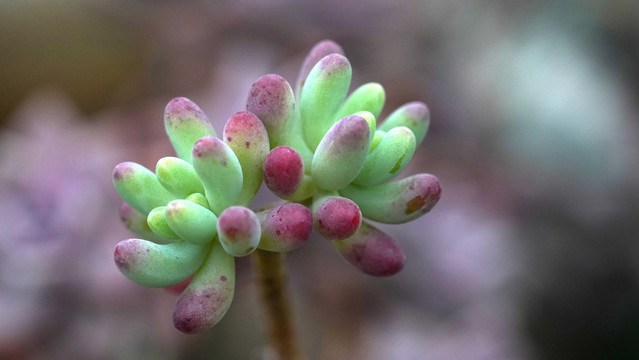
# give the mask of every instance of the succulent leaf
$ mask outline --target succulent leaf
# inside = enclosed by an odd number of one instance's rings
[[[349,62],[344,56],[337,54],[332,54],[324,57],[315,65],[309,74],[303,87],[299,100],[300,113],[304,138],[310,149],[314,151],[328,130],[335,123],[335,116],[347,93],[351,79],[351,67]]]
[[[313,228],[313,222],[311,213],[309,209],[302,205],[294,203],[287,203],[262,211],[256,213],[261,226],[261,238],[258,247],[263,250],[278,252],[285,252],[293,250],[304,244],[310,236]]]
[[[178,156],[188,162],[192,162],[192,155],[191,150],[196,141],[201,138],[207,136],[216,136],[215,130],[207,117],[195,103],[186,98],[181,97],[172,99],[166,106],[164,117],[165,130]]]
[[[227,122],[224,128],[223,135],[223,140],[233,151],[237,157],[242,169],[243,179],[242,188],[238,198],[235,203],[241,205],[248,206],[252,201],[258,191],[263,179],[262,172],[262,164],[269,151],[269,137],[263,124],[257,116],[250,112],[246,111],[242,111],[234,114]]]
[[[394,178],[405,168],[412,158],[415,150],[415,137],[411,130],[402,126],[400,126],[392,129],[384,135],[378,146],[369,154],[364,165],[353,183],[361,186],[376,185],[384,183]]]
[[[304,177],[304,164],[300,154],[291,147],[283,146],[279,146],[270,151],[263,163],[263,170],[264,181],[267,187],[277,196],[284,197],[294,194],[301,184]]]
[[[131,162],[123,162],[116,166],[113,173],[114,186],[121,197],[136,210],[145,215],[155,208],[164,205],[177,197],[172,194],[162,186],[153,172],[141,165]]]
[[[313,158],[312,167],[312,177],[318,187],[325,190],[338,190],[348,185],[355,179],[365,162],[369,151],[370,141],[370,130],[368,122],[360,116],[354,115],[343,118],[330,128],[318,146]]]
[[[385,93],[383,87],[378,83],[367,83],[356,89],[346,100],[342,105],[336,116],[338,119],[347,116],[355,114],[361,111],[366,111],[371,113],[375,118],[379,117],[385,102]]]
[[[285,79],[278,75],[273,74],[269,74],[261,77],[252,85],[247,102],[247,110],[256,115],[263,123],[269,135],[270,149],[285,145],[291,147],[297,151],[304,161],[307,168],[310,168],[310,163],[313,154],[304,140],[301,121],[299,117],[299,112],[296,108],[296,103],[294,95],[290,85]]]
[[[130,239],[118,243],[114,251],[114,260],[119,269],[127,278],[141,285],[149,287],[165,287],[179,283],[195,272],[202,263],[207,253],[206,248],[202,246],[181,241],[168,244],[156,244],[152,242],[140,239]]]
[[[293,194],[284,196],[279,196],[283,199],[294,202],[302,202],[306,200],[311,198],[315,193],[317,189],[312,177],[308,175],[304,174],[301,182],[298,188]]]
[[[154,208],[149,214],[147,218],[147,222],[150,229],[156,234],[164,238],[171,239],[179,239],[179,236],[171,229],[167,223],[167,220],[165,216],[166,206],[159,206],[161,207]]]
[[[205,189],[205,195],[208,201],[210,208],[217,216],[226,208],[236,203],[242,189],[243,177],[241,166],[236,156],[231,148],[219,139],[214,137],[205,137],[198,140],[193,147],[192,151],[193,155],[193,166]]]
[[[340,196],[336,196],[329,193],[318,195],[313,199],[312,212],[315,229],[325,238],[331,240],[336,240],[348,238],[356,232],[362,221],[362,214],[356,203],[349,199]]]
[[[340,195],[351,199],[359,206],[363,216],[371,220],[384,223],[395,224],[404,223],[415,219],[429,211],[437,202],[441,195],[441,188],[437,178],[429,174],[416,174],[393,183],[364,187],[350,185],[339,191]]]
[[[228,310],[233,298],[235,286],[235,270],[234,257],[225,252],[218,241],[214,241],[207,258],[194,275],[190,283],[178,298],[173,310],[173,323],[176,329],[188,334],[195,333],[210,329],[222,319]]]
[[[126,228],[139,237],[159,244],[164,244],[174,242],[172,240],[161,237],[154,233],[150,228],[147,222],[147,216],[146,216],[134,209],[128,204],[126,202],[122,202],[119,211],[120,218]]]
[[[205,196],[201,193],[195,193],[188,195],[185,199],[190,201],[203,207],[210,210],[209,204],[208,201]]]
[[[250,254],[257,248],[260,241],[261,233],[260,221],[255,213],[251,210],[242,206],[232,206],[223,211],[218,218],[217,229],[220,241],[225,251],[234,256],[245,256]]]
[[[188,200],[174,200],[167,205],[165,209],[165,215],[166,221],[171,230],[181,238],[186,241],[198,244],[205,244],[210,242],[214,239],[217,232],[217,218],[215,214],[208,209]]]
[[[333,243],[342,257],[359,269],[365,273],[374,276],[389,276],[397,273],[402,269],[406,258],[405,254],[396,240],[380,230],[363,221],[357,232],[352,236],[343,240],[334,241]]]
[[[379,144],[383,138],[385,136],[386,132],[378,129],[379,130],[374,131],[372,138],[370,147],[369,152],[373,152]]]
[[[331,54],[337,54],[344,55],[344,52],[340,45],[331,40],[324,40],[317,43],[310,51],[306,57],[300,69],[296,83],[296,97],[299,99],[306,80],[313,67],[324,57]]]
[[[203,193],[204,189],[201,182],[191,164],[177,157],[164,157],[157,162],[156,169],[156,175],[160,183],[171,193],[178,197],[183,198],[193,193]]]
[[[370,131],[371,137],[371,143],[373,140],[373,138],[376,131],[376,117],[371,113],[367,111],[360,111],[354,114],[354,115],[362,117],[368,123]],[[369,151],[370,153],[370,148]]]
[[[416,140],[416,147],[420,144],[425,137],[430,123],[430,113],[428,108],[424,103],[415,101],[406,104],[400,107],[391,114],[379,127],[380,130],[387,131],[399,126],[404,126],[410,129],[414,133]]]

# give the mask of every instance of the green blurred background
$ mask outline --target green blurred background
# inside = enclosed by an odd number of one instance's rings
[[[371,80],[383,84],[388,95],[383,117],[405,102],[421,100],[430,106],[432,121],[428,135],[403,175],[425,172],[437,175],[443,185],[443,199],[429,214],[409,224],[382,228],[399,239],[408,256],[404,270],[392,278],[368,278],[341,259],[328,242],[318,237],[287,257],[291,289],[303,341],[311,359],[508,360],[531,359],[639,359],[639,150],[636,139],[639,133],[639,3],[628,0],[595,1],[333,0],[216,1],[72,0],[36,1],[2,0],[0,10],[0,359],[270,359],[248,258],[239,259],[236,297],[227,317],[209,333],[187,336],[172,329],[171,309],[176,297],[162,290],[142,288],[124,279],[111,260],[114,244],[129,237],[116,215],[120,201],[110,181],[114,165],[128,159],[152,168],[159,158],[172,153],[162,125],[163,108],[172,97],[187,96],[200,105],[220,132],[226,119],[243,108],[251,84],[264,73],[278,73],[293,82],[306,52],[319,40],[330,38],[341,44],[353,66],[353,88]],[[268,193],[262,192],[258,201],[268,201]]]

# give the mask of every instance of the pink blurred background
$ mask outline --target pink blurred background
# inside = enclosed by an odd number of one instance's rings
[[[407,225],[381,227],[399,239],[409,257],[402,273],[382,280],[365,276],[341,259],[329,243],[318,237],[286,258],[301,335],[310,359],[505,360],[542,359],[639,359],[639,155],[636,140],[639,134],[639,3],[630,1],[468,1],[456,0],[304,1],[209,1],[77,0],[31,1],[5,0],[0,3],[0,275],[0,359],[269,359],[249,259],[239,259],[236,298],[224,320],[210,332],[187,337],[171,327],[171,308],[176,297],[162,290],[139,287],[120,274],[111,259],[114,244],[131,236],[119,223],[117,212],[120,201],[110,181],[114,165],[128,159],[152,168],[158,158],[173,154],[162,125],[163,108],[172,97],[187,96],[200,105],[220,132],[226,119],[243,108],[251,84],[264,73],[278,73],[293,82],[306,52],[318,41],[329,37],[342,45],[353,66],[353,88],[371,80],[381,83],[388,93],[384,116],[405,102],[420,100],[429,105],[432,117],[429,133],[403,176],[426,171],[439,177],[444,198],[429,214]]]

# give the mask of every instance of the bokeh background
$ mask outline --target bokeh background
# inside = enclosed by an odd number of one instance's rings
[[[232,113],[242,110],[251,84],[264,73],[278,73],[293,82],[306,52],[318,41],[329,37],[342,45],[354,68],[353,87],[375,80],[387,88],[385,115],[407,101],[420,100],[428,104],[433,118],[429,133],[404,175],[426,172],[437,175],[443,186],[443,198],[429,214],[407,225],[382,227],[399,239],[409,257],[403,271],[392,278],[368,278],[340,258],[329,243],[318,237],[286,258],[301,336],[311,359],[488,360],[559,359],[639,359],[639,95],[639,2],[628,0],[589,1],[341,0],[206,1],[80,0],[31,1],[1,0],[0,5],[0,359],[269,359],[249,258],[239,259],[236,298],[224,320],[210,332],[186,337],[171,327],[171,309],[176,297],[160,289],[141,288],[125,279],[112,262],[112,249],[118,241],[131,237],[117,219],[120,201],[111,183],[111,171],[118,162],[132,160],[152,168],[159,158],[172,153],[162,125],[163,108],[172,97],[186,96],[198,103],[214,122],[218,133]]]

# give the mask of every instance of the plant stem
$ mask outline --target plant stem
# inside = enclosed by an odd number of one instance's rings
[[[266,323],[268,330],[269,341],[279,360],[305,360],[295,327],[291,304],[286,285],[286,271],[283,263],[284,253],[270,252],[258,249],[252,254],[258,287],[266,314]]]

